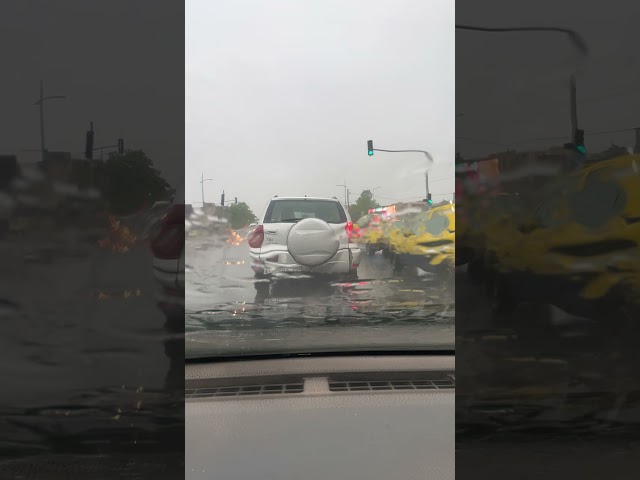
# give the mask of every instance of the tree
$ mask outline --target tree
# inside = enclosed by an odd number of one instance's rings
[[[364,215],[367,214],[369,209],[381,207],[375,200],[371,191],[369,190],[364,190],[354,204],[350,206],[349,211],[352,218],[354,222],[356,221]]]
[[[245,202],[241,202],[239,203],[230,205],[229,210],[229,222],[232,228],[237,230],[257,220],[257,218]]]
[[[147,206],[151,206],[155,201],[171,200],[175,191],[154,167],[151,159],[141,150],[129,151],[123,154],[114,153],[110,155],[104,166],[101,184],[101,190],[107,201],[111,212],[118,214],[129,214]]]

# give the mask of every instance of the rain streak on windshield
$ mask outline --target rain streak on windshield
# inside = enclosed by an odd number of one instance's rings
[[[251,14],[237,3],[196,0],[186,3],[186,114],[187,120],[185,173],[186,202],[190,210],[185,219],[185,318],[187,358],[271,354],[411,351],[450,351],[454,349],[455,306],[454,301],[455,232],[452,207],[432,217],[432,211],[453,206],[455,142],[454,4],[446,0],[402,0],[399,5],[371,8],[371,2],[252,3]],[[334,31],[328,37],[324,18],[330,14]],[[386,74],[370,71],[373,64],[385,65]],[[430,28],[424,29],[423,18],[430,18]]]

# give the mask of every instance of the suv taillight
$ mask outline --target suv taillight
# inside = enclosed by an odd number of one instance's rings
[[[359,237],[359,233],[352,222],[348,222],[345,227],[349,240],[350,243],[353,237],[357,238]]]
[[[251,248],[260,248],[264,240],[264,229],[262,225],[258,225],[251,234],[248,240],[248,243]]]
[[[184,226],[185,218],[185,205],[175,205],[160,223],[160,227],[157,232],[151,240],[150,244],[153,255],[158,258],[165,259],[175,259],[179,258],[184,248],[185,240]]]

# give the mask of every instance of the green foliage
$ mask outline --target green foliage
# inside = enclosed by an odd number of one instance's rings
[[[246,226],[251,223],[257,220],[257,218],[246,203],[242,202],[230,205],[229,210],[229,221],[232,229],[239,229]]]
[[[355,221],[360,218],[367,213],[369,209],[381,207],[375,200],[371,191],[369,190],[364,190],[354,204],[350,206],[349,211],[351,218]]]
[[[146,206],[151,206],[155,201],[170,200],[176,192],[161,175],[159,171],[153,167],[153,162],[142,150],[128,151],[121,155],[116,153],[110,155],[104,166],[101,184],[101,189],[108,202],[110,211],[117,214],[127,214],[132,213]]]

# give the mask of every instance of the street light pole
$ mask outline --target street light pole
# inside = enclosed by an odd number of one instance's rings
[[[44,101],[52,99],[64,99],[67,97],[62,95],[49,96],[45,97],[43,89],[43,82],[41,79],[40,84],[40,95],[38,100],[33,104],[39,106],[40,124],[40,132],[41,154],[41,160],[44,162],[46,158],[45,135],[44,120]]]
[[[201,178],[201,185],[202,203],[203,207],[205,206],[204,187],[204,182],[207,181],[211,181],[214,179],[204,179],[204,173],[202,173]]]

